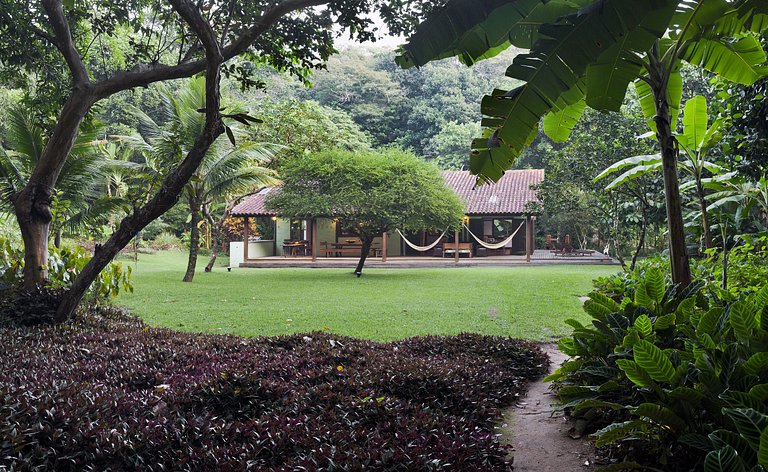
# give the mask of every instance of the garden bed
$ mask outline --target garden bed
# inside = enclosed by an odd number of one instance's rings
[[[503,408],[513,403],[529,382],[547,369],[548,359],[535,345],[510,339],[468,334],[452,337],[423,337],[385,344],[322,333],[253,339],[230,336],[185,334],[165,329],[152,329],[131,318],[110,319],[92,315],[65,327],[0,328],[0,397],[4,398],[0,408],[0,469],[97,470],[427,470],[511,470],[506,448],[493,430]]]

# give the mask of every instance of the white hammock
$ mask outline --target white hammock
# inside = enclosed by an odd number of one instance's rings
[[[424,252],[428,251],[432,249],[440,242],[447,231],[447,228],[430,246],[419,246],[412,244],[398,228],[396,231],[407,245],[413,249],[420,252]]]
[[[524,220],[520,225],[511,235],[501,242],[493,244],[490,244],[482,240],[472,233],[468,227],[465,224],[464,227],[473,238],[482,246],[488,249],[494,250],[503,248],[512,241],[512,240],[525,223]]]

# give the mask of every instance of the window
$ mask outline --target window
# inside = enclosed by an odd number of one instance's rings
[[[492,238],[498,238],[503,239],[507,237],[513,233],[517,228],[520,224],[520,220],[508,219],[494,219],[492,225]]]
[[[299,241],[307,239],[306,234],[307,224],[306,220],[298,219],[290,219],[290,239],[294,241]]]

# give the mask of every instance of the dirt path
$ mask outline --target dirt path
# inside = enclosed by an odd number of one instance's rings
[[[551,416],[551,406],[556,400],[549,390],[549,384],[540,380],[531,384],[526,396],[522,398],[518,404],[505,412],[502,431],[502,439],[513,445],[514,465],[515,472],[561,472],[582,471],[586,472],[595,470],[594,464],[594,449],[589,438],[573,439],[568,436],[569,425],[561,414]],[[555,370],[568,357],[557,351],[555,344],[541,345],[552,361],[551,371]]]

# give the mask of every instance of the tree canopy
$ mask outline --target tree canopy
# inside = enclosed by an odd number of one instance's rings
[[[390,230],[442,230],[460,225],[464,212],[464,205],[456,194],[446,186],[436,166],[422,161],[412,153],[393,148],[383,150],[359,152],[339,150],[317,153],[287,161],[280,173],[284,183],[279,192],[272,193],[266,205],[280,215],[304,218],[326,217],[336,219],[337,223],[359,235],[363,244],[360,261],[355,273],[360,274],[374,238]]]

